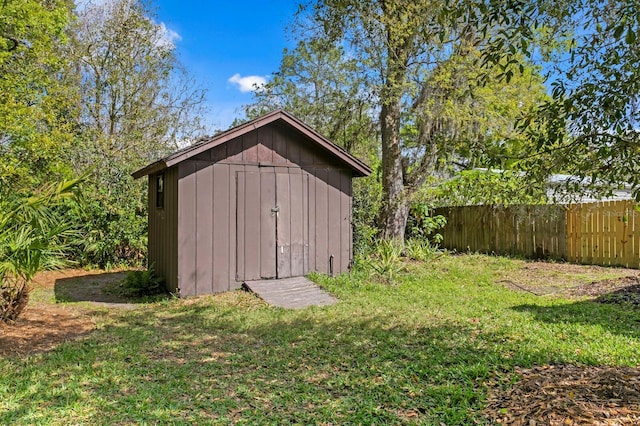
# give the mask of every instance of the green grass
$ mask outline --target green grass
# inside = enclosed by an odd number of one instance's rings
[[[409,264],[392,285],[376,283],[356,274],[333,279],[317,276],[318,281],[342,300],[330,307],[290,311],[264,306],[247,293],[237,292],[186,301],[170,300],[98,317],[98,330],[83,340],[66,343],[51,352],[23,358],[0,358],[0,424],[209,424],[403,424],[463,425],[486,422],[481,414],[489,385],[508,386],[516,368],[550,363],[634,366],[640,364],[640,312],[629,308],[512,292],[495,283],[496,277],[517,273],[516,261],[476,255],[446,256],[428,264]]]

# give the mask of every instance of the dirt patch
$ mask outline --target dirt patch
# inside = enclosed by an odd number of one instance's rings
[[[539,296],[558,295],[569,297],[581,297],[590,296],[594,298],[617,290],[621,290],[633,284],[640,284],[640,271],[631,269],[594,266],[547,262],[526,262],[519,268],[504,274],[496,281],[506,287],[516,291],[525,291]]]
[[[66,277],[59,277],[55,279],[54,289],[56,302],[88,302],[109,307],[115,307],[131,309],[136,307],[135,303],[131,303],[131,299],[125,297],[113,291],[119,282],[125,278],[127,272],[94,273],[86,273],[83,275],[74,275]]]
[[[640,368],[632,368],[553,366],[543,366],[530,369],[517,369],[519,381],[507,391],[496,389],[490,392],[488,403],[484,413],[493,423],[509,425],[635,425],[640,424]]]
[[[94,323],[90,316],[79,310],[67,307],[41,303],[30,303],[20,317],[12,324],[0,324],[0,356],[20,355],[33,354],[48,351],[64,342],[77,339],[90,333],[95,327]]]
[[[630,304],[640,308],[640,276],[634,275],[612,279],[608,279],[594,282],[574,288],[567,292],[568,296],[589,297],[594,298],[595,301],[602,303]]]
[[[92,307],[124,308],[129,309],[137,306],[125,298],[104,291],[107,286],[114,285],[122,279],[127,272],[106,272],[69,269],[58,271],[44,272],[37,275],[32,284],[31,300],[23,313],[13,324],[0,324],[0,356],[23,355],[49,351],[64,342],[77,339],[90,333],[96,327],[92,315]],[[71,303],[59,304],[54,302],[86,302],[79,306]]]

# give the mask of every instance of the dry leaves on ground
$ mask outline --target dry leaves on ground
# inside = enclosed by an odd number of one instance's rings
[[[91,332],[94,328],[94,323],[89,317],[74,309],[46,304],[39,304],[31,303],[15,322],[10,324],[0,324],[0,356],[32,354],[51,350],[63,342],[76,339]]]
[[[640,425],[640,368],[556,366],[543,366],[529,369],[517,369],[519,381],[507,391],[495,390],[491,393],[485,413],[492,422],[505,425],[525,425],[529,426],[542,425]]]

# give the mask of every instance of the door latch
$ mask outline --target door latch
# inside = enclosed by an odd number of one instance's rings
[[[279,211],[279,207],[276,206],[276,207],[271,208],[271,212],[278,213]]]

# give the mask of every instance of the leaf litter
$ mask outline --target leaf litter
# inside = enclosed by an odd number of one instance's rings
[[[489,391],[488,404],[483,412],[492,424],[533,426],[542,425],[602,425],[606,426],[629,425],[640,425],[640,368],[626,367],[584,367],[568,365],[545,365],[527,369],[515,368],[518,379],[512,386],[497,386]],[[554,295],[572,298],[586,298],[598,303],[614,303],[640,309],[640,274],[635,270],[538,262],[531,262],[516,270],[517,275],[502,277],[498,282],[515,291],[523,291],[540,296]],[[620,276],[603,279],[597,276],[602,274],[613,273]]]
[[[583,367],[567,365],[549,365],[523,369],[515,369],[519,379],[509,390],[491,389],[484,415],[494,424],[535,426],[540,425],[640,425],[640,369],[629,367]]]

